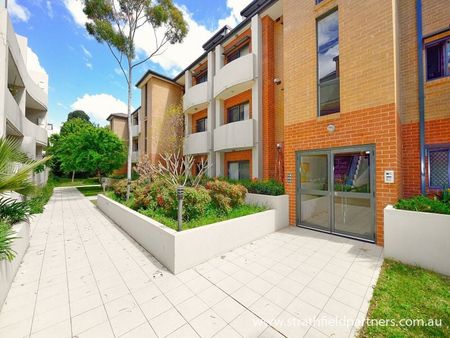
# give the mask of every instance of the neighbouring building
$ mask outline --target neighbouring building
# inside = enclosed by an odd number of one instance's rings
[[[110,124],[110,128],[118,137],[124,141],[127,146],[129,140],[128,135],[129,135],[128,128],[128,115],[123,113],[114,113],[108,116],[107,120]],[[126,174],[127,170],[127,164],[125,163],[121,168],[114,171],[113,174],[116,175],[122,175]]]
[[[137,119],[140,131],[137,149],[140,155],[149,154],[155,159],[160,151],[158,144],[169,131],[152,122],[153,118],[163,119],[169,105],[176,103],[182,98],[185,123],[184,153],[195,156],[196,160],[207,159],[211,165],[208,175],[242,179],[248,178],[275,179],[283,182],[290,197],[290,224],[383,244],[383,208],[403,197],[421,193],[421,165],[427,193],[450,184],[450,7],[447,0],[424,0],[420,13],[416,8],[416,1],[384,0],[351,1],[346,0],[256,0],[241,11],[243,21],[235,28],[223,27],[203,45],[204,53],[181,73],[172,79],[149,70],[137,85],[141,90],[141,110]],[[420,91],[418,50],[420,40],[423,65],[425,156],[421,162],[419,132]],[[416,25],[418,12],[423,22],[422,39]]]
[[[47,128],[48,90],[48,75],[30,68],[30,59],[37,57],[28,46],[28,39],[15,33],[5,5],[0,5],[0,133],[0,137],[12,137],[20,140],[22,149],[30,159],[39,159],[43,157],[43,152],[47,144]],[[44,184],[47,176],[45,172],[34,174],[34,180],[39,184]]]

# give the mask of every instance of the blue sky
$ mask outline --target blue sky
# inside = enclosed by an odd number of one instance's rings
[[[68,113],[74,109],[82,109],[89,113],[94,121],[105,125],[105,119],[110,113],[125,112],[126,92],[126,84],[116,62],[105,45],[100,44],[94,39],[88,36],[84,27],[85,19],[80,0],[8,0],[8,7],[16,33],[27,36],[29,45],[38,56],[40,65],[49,74],[49,121],[58,129],[61,122],[65,121]],[[233,26],[240,21],[239,12],[252,0],[176,0],[175,2],[184,12],[190,27],[190,32],[182,45],[168,47],[164,54],[153,61],[139,67],[134,74],[135,83],[148,68],[152,69],[172,77],[193,61],[202,53],[201,45],[219,28],[226,24]],[[141,57],[151,51],[153,34],[149,31],[143,31],[138,38],[138,45]],[[134,90],[133,108],[138,107],[140,100],[140,91]]]

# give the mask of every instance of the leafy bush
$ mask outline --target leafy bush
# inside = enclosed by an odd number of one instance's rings
[[[30,208],[27,202],[22,202],[18,201],[8,198],[0,197],[0,222],[5,222],[10,224],[14,224],[23,221],[27,220],[30,213]]]
[[[431,199],[427,197],[423,196],[417,196],[412,198],[399,200],[395,205],[396,210],[397,209],[425,212],[443,214],[450,214],[450,206],[449,204],[437,199]]]
[[[207,190],[204,187],[200,186],[196,188],[190,187],[186,187],[184,190],[183,213],[183,220],[190,220],[195,219],[201,216],[205,211],[207,207],[211,202],[211,198]]]
[[[242,180],[237,183],[239,183],[246,187],[249,193],[261,194],[266,195],[276,196],[283,195],[285,191],[283,184],[275,180],[271,179],[269,180]]]
[[[209,190],[209,193],[213,202],[222,212],[229,213],[233,208],[241,205],[244,203],[245,197],[247,190],[243,185],[238,184],[234,184],[224,181],[220,180],[208,181],[205,188]]]
[[[127,179],[124,179],[117,182],[113,185],[113,190],[116,196],[122,199],[124,199],[126,198],[127,188]],[[138,186],[137,182],[133,181],[131,183],[131,191],[134,191],[137,186]]]
[[[53,193],[54,187],[53,181],[49,181],[46,186],[38,190],[38,192],[26,203],[29,205],[30,209],[30,214],[42,213],[44,210],[44,206],[47,204]]]
[[[9,225],[4,222],[0,222],[0,261],[6,259],[11,262],[14,258],[16,253],[15,252],[11,247],[13,242],[18,237],[15,237],[15,233],[11,228]]]

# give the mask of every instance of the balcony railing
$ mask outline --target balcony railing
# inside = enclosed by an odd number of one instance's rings
[[[214,130],[214,151],[221,151],[241,149],[248,148],[252,148],[254,145],[254,137],[255,121],[251,119],[235,122],[223,125],[219,127]]]
[[[183,98],[183,108],[185,113],[191,113],[197,110],[201,110],[207,107],[208,102],[207,91],[207,82],[203,82],[192,87],[187,90]]]
[[[210,149],[209,132],[205,131],[206,132],[200,132],[188,135],[185,139],[184,144],[184,154],[187,155],[203,154],[208,152]]]
[[[217,72],[214,78],[214,96],[217,98],[225,99],[237,94],[242,91],[250,89],[255,78],[255,55],[251,53],[250,54],[240,57],[227,64]]]

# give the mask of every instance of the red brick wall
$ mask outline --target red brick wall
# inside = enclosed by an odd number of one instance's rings
[[[249,102],[249,118],[253,117],[252,116],[252,94],[251,90],[247,90],[247,91],[241,93],[228,99],[224,100],[224,122],[226,125],[228,118],[228,112],[227,114],[228,108],[232,107],[245,102]]]
[[[402,166],[403,174],[403,197],[409,197],[420,194],[420,153],[419,130],[419,123],[411,123],[402,125],[402,140],[403,162]],[[450,118],[445,119],[439,119],[427,121],[425,123],[425,145],[446,144],[450,143]],[[428,161],[426,164],[426,171],[428,168]],[[427,174],[427,188],[428,186],[428,172]]]
[[[252,173],[252,151],[250,150],[243,150],[245,151],[228,152],[224,154],[224,176],[227,177],[228,175],[228,162],[249,160],[250,164],[250,173]]]
[[[274,88],[275,68],[274,59],[275,55],[274,46],[274,21],[268,16],[262,17],[262,72],[263,76],[262,89],[262,104],[263,152],[263,179],[275,178],[276,158],[275,125],[275,97]]]
[[[192,115],[191,120],[192,118],[192,133],[196,133],[197,132],[196,127],[197,127],[196,124],[197,120],[207,117],[207,109],[206,109]]]
[[[376,210],[377,244],[382,246],[384,242],[383,219],[383,210],[385,206],[396,202],[401,194],[401,147],[399,133],[399,119],[394,103],[371,108],[328,116],[285,126],[285,175],[292,173],[292,183],[286,181],[286,190],[290,197],[290,224],[296,224],[296,151],[302,150],[325,149],[335,147],[341,147],[374,144],[376,153]],[[395,170],[396,179],[394,184],[384,184],[384,170]],[[330,135],[326,128],[331,122],[336,126],[336,131]]]

